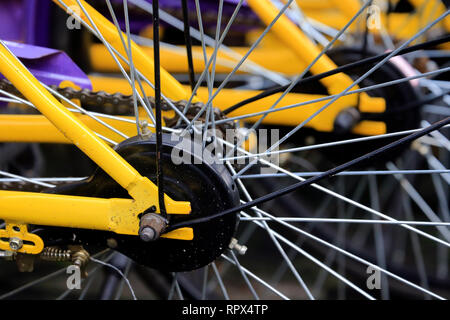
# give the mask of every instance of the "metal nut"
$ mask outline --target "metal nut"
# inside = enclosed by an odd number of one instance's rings
[[[157,240],[167,225],[167,222],[161,215],[153,213],[148,213],[141,217],[140,224],[139,235],[141,239],[146,242]]]
[[[334,131],[337,133],[346,133],[348,132],[357,124],[361,117],[360,112],[355,108],[351,107],[345,109],[340,112],[339,113],[336,118],[334,124]]]
[[[229,248],[233,250],[233,249],[240,255],[245,255],[245,254],[247,251],[247,246],[239,244],[237,239],[236,238],[232,238],[230,244],[229,243]]]
[[[10,248],[15,251],[16,251],[22,248],[23,244],[23,243],[22,239],[15,237],[14,237],[10,239],[9,244]]]
[[[107,241],[107,246],[113,249],[117,248],[118,244],[116,239],[112,238],[108,238]]]
[[[147,242],[152,241],[156,239],[156,233],[154,229],[150,227],[144,227],[140,229],[139,234],[142,241]]]

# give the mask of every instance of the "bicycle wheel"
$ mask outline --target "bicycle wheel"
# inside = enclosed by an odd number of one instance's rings
[[[230,30],[241,34],[240,39],[247,39],[250,27],[242,28],[237,19],[241,9],[250,12],[242,1],[182,2],[173,9],[185,21],[180,21],[163,10],[158,11],[158,2],[131,0],[97,7],[108,12],[113,27],[123,31],[119,43],[110,43],[95,22],[100,22],[86,2],[77,1],[54,1],[65,9],[71,4],[80,9],[72,14],[80,17],[84,28],[93,34],[112,56],[122,80],[103,75],[103,83],[96,74],[89,79],[107,92],[50,87],[50,91],[71,109],[98,121],[97,133],[135,168],[175,200],[188,200],[194,210],[186,217],[170,216],[168,230],[184,227],[194,228],[194,241],[162,239],[147,243],[136,236],[122,236],[100,231],[35,225],[31,230],[45,240],[45,248],[38,258],[16,253],[12,250],[2,251],[2,260],[0,298],[117,299],[122,298],[259,299],[430,298],[443,299],[449,296],[448,251],[450,244],[448,205],[448,84],[442,77],[449,73],[446,65],[419,71],[413,69],[410,63],[418,53],[414,51],[401,58],[393,58],[448,17],[448,10],[425,25],[407,41],[395,44],[389,53],[373,54],[386,43],[370,44],[370,31],[350,49],[349,42],[340,41],[352,23],[365,14],[370,2],[364,3],[348,23],[331,38],[312,25],[300,25],[321,49],[294,78],[246,60],[258,46],[281,17],[305,17],[292,1],[261,1],[278,7],[277,14],[242,56],[224,43]],[[45,145],[44,156],[49,175],[42,177],[1,171],[3,190],[25,190],[30,184],[43,193],[105,198],[128,198],[127,193],[100,168],[92,174],[93,163],[78,165],[74,158],[65,163],[59,160],[53,148]],[[163,43],[159,37],[159,21],[184,29],[186,71],[176,77],[194,92],[184,101],[174,101],[164,89],[165,73],[150,80],[140,66],[128,39],[152,44],[154,68],[159,71],[159,47],[180,52],[180,35],[166,34]],[[322,73],[312,68],[325,54],[337,65],[344,66],[366,58],[377,57],[373,62],[344,71],[352,81],[346,89],[334,94],[327,83],[316,81]],[[321,114],[354,89],[359,101],[335,115],[331,130],[321,130],[309,123],[330,121]],[[66,263],[72,262],[76,252],[88,276],[81,281],[82,291],[67,287]],[[268,88],[266,94],[281,92],[274,100],[256,100],[264,106],[257,111],[227,101],[227,95],[247,98]],[[153,40],[132,34],[134,14],[150,18],[153,12]],[[33,106],[10,84],[2,79],[1,93],[10,105]],[[272,115],[321,102],[301,119],[273,120]],[[371,135],[352,130],[365,120],[385,124],[386,133]],[[371,98],[383,98],[387,107],[381,112],[365,112],[361,109],[366,91]],[[185,137],[193,143],[184,151],[188,159],[173,155]],[[205,68],[193,68],[192,56],[196,44]],[[310,94],[310,100],[291,105],[283,97],[297,98],[297,94]],[[225,68],[219,69],[218,51],[228,56]],[[192,22],[194,14],[199,28],[182,28]],[[164,125],[160,128],[161,112],[165,112]],[[220,110],[214,106],[221,93]],[[420,51],[419,55],[432,56],[430,51]],[[271,141],[270,134],[279,135],[279,140]],[[129,88],[115,92],[125,82]],[[72,178],[67,163],[78,176]],[[254,150],[255,139],[263,145]],[[211,163],[204,158],[205,150],[210,157]],[[227,22],[222,17],[229,8]],[[330,50],[338,42],[341,48]],[[121,45],[126,57],[118,52]]]

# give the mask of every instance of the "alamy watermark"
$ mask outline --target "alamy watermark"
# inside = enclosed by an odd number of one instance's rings
[[[73,290],[77,289],[77,290],[81,289],[81,271],[79,267],[75,265],[71,265],[67,267],[66,272],[69,275],[66,281],[67,288],[71,290]]]
[[[368,266],[365,273],[369,274],[369,275],[366,281],[366,285],[369,290],[373,290],[375,289],[380,290],[381,288],[381,274],[380,269],[373,266]]]
[[[80,30],[81,28],[81,22],[79,21],[77,17],[81,17],[81,10],[79,6],[74,5],[67,7],[67,12],[69,16],[66,21],[66,27],[70,30],[75,30],[73,29]]]
[[[193,133],[188,133],[182,136],[176,133],[171,134],[171,141],[176,144],[172,150],[171,157],[172,162],[177,165],[184,164],[223,164],[228,163],[232,165],[246,165],[259,159],[263,159],[259,164],[260,173],[268,174],[277,172],[276,168],[279,164],[279,157],[278,148],[273,148],[270,152],[266,152],[271,146],[276,145],[279,140],[279,129],[260,129],[251,131],[242,129],[226,129],[225,132],[218,130],[208,129],[206,133],[199,130]],[[258,157],[253,154],[260,154]]]
[[[372,31],[375,30],[381,30],[382,24],[382,12],[386,12],[387,10],[387,1],[380,1],[374,0],[371,5],[367,8],[367,28]]]

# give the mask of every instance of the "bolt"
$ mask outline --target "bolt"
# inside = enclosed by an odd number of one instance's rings
[[[150,227],[143,227],[139,232],[140,238],[145,242],[149,242],[155,240],[156,233],[154,229]]]
[[[340,134],[349,132],[358,122],[360,120],[361,116],[359,112],[356,108],[351,107],[343,110],[339,113],[335,119],[334,126],[334,130],[335,132]]]
[[[140,224],[139,235],[141,239],[146,242],[157,240],[166,227],[167,226],[167,222],[161,215],[153,213],[147,213],[141,217]]]
[[[228,248],[236,250],[236,252],[240,255],[245,255],[246,252],[248,248],[247,247],[247,246],[239,244],[237,239],[236,238],[232,238]]]
[[[140,124],[141,132],[142,136],[145,138],[150,138],[152,134],[148,127],[149,125],[147,121],[148,120],[143,120],[138,124]]]
[[[118,245],[117,241],[113,238],[108,238],[107,241],[107,246],[114,249],[114,247],[115,249]]]
[[[15,238],[11,238],[9,242],[9,245],[12,250],[16,251],[22,248],[23,244],[23,243],[22,239],[14,237]]]

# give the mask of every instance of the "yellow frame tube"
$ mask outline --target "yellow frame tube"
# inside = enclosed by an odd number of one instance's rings
[[[2,219],[10,223],[27,223],[39,225],[100,230],[114,232],[118,234],[133,235],[137,235],[139,228],[139,209],[134,200],[130,199],[109,199],[73,196],[16,191],[0,191],[0,209]],[[169,232],[163,237],[180,239],[185,240],[192,240],[193,237],[192,228],[182,228],[173,233]]]
[[[264,120],[264,124],[283,125],[296,125],[323,106],[327,102],[321,102],[290,109],[270,114]],[[320,131],[331,132],[333,129],[334,120],[337,114],[349,106],[353,101],[355,95],[344,96],[305,125]],[[97,76],[90,76],[89,78],[95,91],[105,91],[110,93],[119,92],[126,94],[130,94],[131,90],[126,80],[122,79]],[[223,89],[215,99],[215,107],[223,110],[236,103],[260,93],[260,91],[227,89]],[[241,108],[230,114],[230,116],[237,116],[267,110],[281,95],[281,93],[274,95],[249,104]],[[363,121],[354,128],[354,132],[363,135],[369,135],[382,134],[386,133],[386,126],[383,122],[373,121]],[[288,93],[278,105],[277,108],[324,97],[320,95],[293,93]],[[371,98],[383,100],[378,105],[374,104],[367,104],[370,108],[366,112],[377,113],[384,112],[384,100],[380,98]],[[208,98],[208,90],[204,87],[200,87],[197,93],[198,97],[203,100]],[[148,86],[144,84],[144,90],[148,96],[153,94],[153,90]],[[258,119],[259,117],[248,118],[244,121],[252,122]],[[363,95],[360,99],[364,99]]]
[[[98,29],[111,46],[117,50],[120,54],[126,58],[128,55],[122,43],[116,27],[106,18],[87,3],[85,1],[81,0],[81,3],[95,24]],[[165,70],[161,68],[161,92],[167,97],[174,100],[188,100],[190,96],[190,93],[184,89],[182,85]],[[154,62],[135,42],[131,40],[131,48],[134,66],[150,81],[154,82]],[[59,0],[76,12],[82,20],[90,26],[93,27],[88,19],[75,0]],[[57,0],[51,0],[63,9],[67,9]],[[122,35],[126,43],[128,38],[122,31]],[[199,100],[194,99],[194,103]]]
[[[0,142],[30,142],[53,143],[72,143],[63,135],[44,117],[40,115],[0,115]],[[326,102],[321,102],[270,114],[265,118],[264,123],[275,125],[295,125],[304,120]],[[333,130],[334,119],[337,113],[346,108],[351,101],[346,97],[335,102],[332,108],[328,108],[306,125],[320,131],[329,132]],[[128,94],[132,91],[125,79],[91,76],[90,79],[95,91],[118,92]],[[215,106],[223,110],[235,103],[259,93],[259,91],[245,90],[224,89],[216,98]],[[238,116],[265,110],[279,98],[280,93],[253,103],[235,111],[229,116]],[[386,132],[386,128],[384,122],[368,121],[363,121],[354,128],[354,132],[363,135],[369,135],[382,134]],[[79,115],[78,118],[90,128],[113,141],[120,142],[123,138],[87,116]],[[319,95],[289,93],[280,103],[277,107],[281,107],[324,97]],[[137,131],[134,124],[117,120],[103,119],[110,125],[130,136]],[[197,95],[203,100],[209,96],[207,88],[200,87]],[[145,84],[144,89],[147,95],[153,94],[153,90]],[[170,118],[174,115],[173,111],[165,111],[163,115]],[[249,122],[256,121],[258,117],[245,119]],[[374,113],[384,111],[372,109]],[[132,120],[132,117],[120,117]]]
[[[267,69],[288,75],[295,75],[305,68],[306,64],[302,61],[289,48],[279,46],[256,48],[249,57],[251,61],[262,66]],[[103,44],[92,43],[89,49],[90,55],[90,64],[95,71],[102,72],[118,72],[119,68]],[[188,71],[188,66],[184,47],[179,47],[182,51],[177,51],[162,47],[161,50],[161,64],[164,69],[172,73],[184,73]],[[215,69],[217,73],[227,73],[231,72],[236,62],[219,50],[217,56],[218,62]],[[199,73],[203,71],[205,67],[205,63],[203,57],[202,48],[198,46],[193,46],[193,55],[195,72]],[[232,50],[243,56],[248,51],[249,47],[232,47]],[[147,56],[153,59],[153,49],[148,47],[141,47]],[[206,50],[208,56],[212,55],[214,48],[207,47]],[[231,66],[219,63],[222,60]],[[128,66],[124,66],[124,70],[129,70]],[[239,69],[237,73],[245,73]]]
[[[298,56],[301,60],[310,63],[320,54],[321,50],[292,22],[285,15],[281,15],[271,29],[285,45],[291,48]],[[248,0],[248,4],[267,26],[275,19],[279,12],[275,6],[268,0]],[[338,74],[322,79],[321,82],[329,88],[330,93],[335,94],[341,91],[353,82],[349,77],[343,74]],[[333,69],[337,68],[336,64],[324,54],[311,68],[312,74],[317,74],[329,71]]]
[[[285,45],[291,48],[298,56],[302,60],[309,64],[320,54],[321,50],[291,21],[285,15],[281,15],[272,27],[271,31],[273,31]],[[247,3],[267,26],[276,18],[278,11],[274,5],[268,0],[248,0]],[[354,82],[347,74],[340,73],[320,80],[327,88],[330,94],[338,94],[344,90]],[[377,109],[386,107],[385,100],[381,98],[373,98],[362,92],[360,96],[359,106],[360,110],[364,112],[371,109],[371,105],[375,105]],[[322,55],[320,59],[311,67],[312,74],[320,74],[337,68],[336,64],[326,55]],[[353,95],[348,98],[353,100],[347,107],[355,107],[358,103],[357,95]],[[359,89],[356,85],[352,88]]]
[[[17,115],[8,114],[4,115],[0,115],[0,141],[5,142],[49,143],[55,143],[72,144],[72,142],[53,125],[45,116],[39,115]],[[86,115],[79,115],[78,118],[88,127],[95,132],[115,142],[123,141],[123,137]],[[134,123],[104,118],[103,121],[131,138],[137,134],[136,124]],[[135,120],[135,117],[121,117],[130,120]],[[154,131],[153,127],[148,129]]]
[[[424,27],[423,21],[421,22],[422,17],[426,17],[430,19],[435,19],[444,12],[446,9],[442,2],[438,4],[437,9],[433,13],[435,2],[441,0],[409,0],[416,10],[420,8],[425,1],[427,2],[424,8],[423,14],[421,16],[417,13],[406,13],[394,12],[387,14],[382,11],[380,17],[382,25],[386,27],[389,34],[401,39],[409,38],[418,32],[421,27]],[[337,29],[341,29],[355,13],[355,0],[342,1],[340,0],[327,0],[323,1],[311,0],[296,0],[300,7],[304,10],[306,15],[311,18],[324,24]],[[450,17],[439,23],[445,30],[450,31]],[[371,31],[375,33],[379,33],[376,29]],[[349,29],[354,30],[353,24]]]
[[[358,11],[360,9],[361,5],[359,0],[344,0],[346,1],[338,0],[330,0],[330,5],[342,12],[348,19],[348,20],[352,18]],[[299,6],[300,6],[301,2],[301,0],[296,0]]]
[[[43,87],[39,82],[13,54],[4,45],[0,45],[0,71],[29,101],[35,105],[42,114],[60,130],[67,139],[71,141],[103,169],[118,183],[128,191],[135,201],[136,210],[142,212],[151,206],[155,206],[159,213],[159,205],[157,187],[148,179],[141,176],[138,172],[97,136],[84,124],[74,115],[70,112]],[[174,212],[179,213],[190,213],[190,204],[187,202],[178,202],[165,195],[166,205],[168,213]],[[33,210],[37,208],[30,206],[28,210]],[[26,218],[26,214],[22,217]]]

